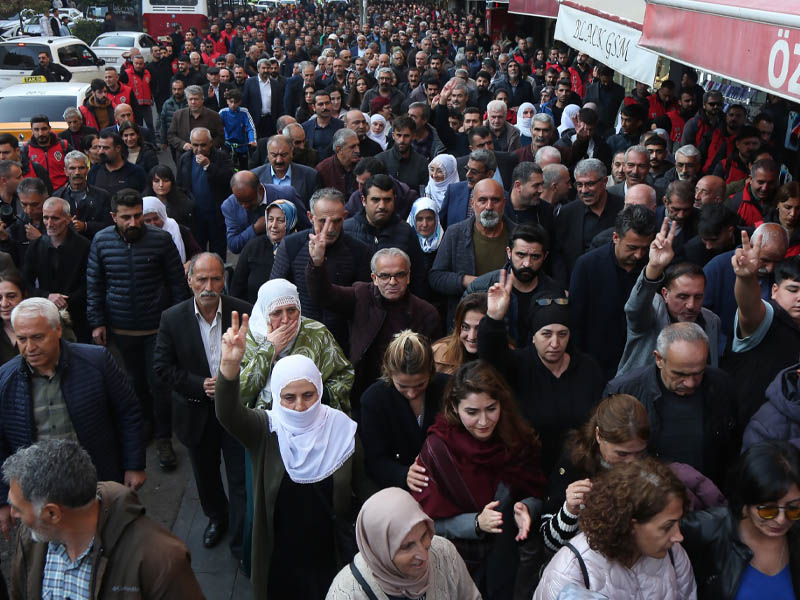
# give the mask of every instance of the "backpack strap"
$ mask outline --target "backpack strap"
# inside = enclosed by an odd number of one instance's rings
[[[352,574],[361,587],[368,598],[368,600],[379,600],[361,573],[355,565],[354,560],[349,563],[349,567]]]
[[[587,590],[591,589],[590,588],[590,583],[588,571],[585,562],[582,557],[578,550],[568,541],[564,546],[570,549],[570,550],[575,556],[578,562],[582,575],[584,584]]]

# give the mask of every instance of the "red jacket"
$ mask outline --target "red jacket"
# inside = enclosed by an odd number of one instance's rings
[[[667,115],[670,119],[672,126],[670,134],[670,139],[674,142],[680,142],[685,124],[685,119],[680,114],[679,110],[677,108],[668,112]]]
[[[667,116],[668,112],[672,110],[676,107],[676,103],[674,100],[669,105],[665,107],[660,100],[656,92],[647,97],[648,107],[648,119],[654,119],[660,116]]]
[[[726,184],[730,184],[747,178],[749,175],[748,168],[739,161],[736,153],[730,155],[719,163],[724,171],[722,176]]]
[[[132,65],[125,70],[128,76],[129,86],[139,105],[145,106],[149,106],[153,104],[153,99],[151,87],[151,73],[146,68],[141,75],[136,73]]]
[[[37,163],[47,170],[49,175],[54,189],[58,189],[67,183],[67,177],[65,171],[65,156],[72,149],[65,140],[59,140],[55,134],[51,132],[48,145],[46,147],[38,145],[36,139],[32,138],[25,148],[29,160]]]
[[[220,34],[219,39],[214,39],[210,34],[206,39],[214,43],[214,51],[220,54],[225,55],[228,51],[227,45],[224,37]]]
[[[119,104],[130,104],[133,91],[131,87],[120,82],[119,83],[119,88],[117,92],[113,93],[107,89],[107,96],[115,107]]]

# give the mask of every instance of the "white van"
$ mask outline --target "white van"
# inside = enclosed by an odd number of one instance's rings
[[[44,51],[49,54],[52,62],[63,66],[73,74],[71,81],[88,83],[97,78],[103,79],[105,62],[96,56],[86,43],[75,37],[25,37],[12,40],[0,42],[0,89],[16,84],[24,83],[23,78],[29,76],[38,63],[38,54]]]

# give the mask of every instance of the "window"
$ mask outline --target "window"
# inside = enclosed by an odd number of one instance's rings
[[[113,47],[132,48],[135,44],[135,38],[131,36],[110,35],[101,37],[100,37],[94,41],[93,46],[98,47]]]
[[[52,122],[63,122],[63,111],[70,106],[74,107],[78,104],[75,96],[8,96],[0,99],[0,122],[29,122],[31,117],[38,114],[46,114]]]
[[[179,6],[190,7],[198,5],[198,0],[150,0],[150,4],[153,6]]]
[[[66,67],[84,67],[97,65],[97,59],[93,52],[86,46],[81,44],[71,44],[58,49],[59,62]]]
[[[33,70],[38,64],[38,53],[45,51],[52,57],[48,47],[40,44],[15,44],[11,43],[0,46],[0,69],[7,70]]]

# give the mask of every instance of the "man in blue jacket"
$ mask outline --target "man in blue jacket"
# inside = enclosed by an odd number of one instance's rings
[[[45,439],[68,439],[78,441],[89,454],[100,479],[120,482],[137,490],[145,481],[145,447],[140,406],[126,377],[110,353],[105,348],[62,341],[61,317],[55,304],[44,298],[30,298],[19,304],[12,313],[12,321],[20,354],[0,367],[0,463],[20,448]],[[0,531],[8,540],[11,510],[6,502],[8,486],[0,481]]]

